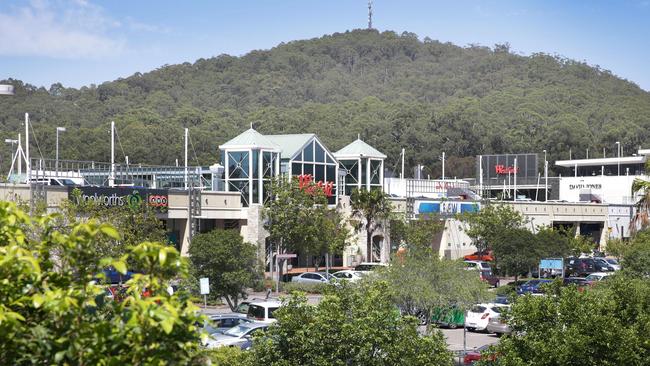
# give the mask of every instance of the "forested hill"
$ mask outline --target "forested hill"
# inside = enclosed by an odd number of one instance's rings
[[[16,80],[9,80],[16,88],[16,96],[0,98],[0,138],[16,138],[25,112],[30,113],[40,148],[46,157],[54,157],[55,126],[67,126],[69,131],[61,135],[61,159],[109,161],[109,121],[115,120],[124,151],[132,162],[170,164],[183,157],[183,127],[189,127],[193,145],[202,165],[218,160],[218,145],[248,128],[251,122],[262,133],[317,133],[333,151],[355,139],[358,133],[368,142],[387,154],[389,168],[396,165],[401,147],[407,148],[407,165],[424,164],[437,176],[440,164],[438,157],[443,150],[448,154],[447,175],[472,176],[476,154],[550,151],[549,159],[567,158],[570,147],[574,157],[584,157],[586,149],[601,154],[605,146],[612,156],[616,141],[622,141],[625,154],[641,146],[650,147],[650,94],[605,70],[578,62],[544,54],[525,57],[511,53],[507,45],[462,47],[429,39],[419,40],[415,34],[358,30],[309,40],[289,42],[266,51],[253,51],[240,58],[226,55],[178,65],[168,65],[150,72],[76,90],[55,83],[47,91]],[[1,149],[2,170],[6,170],[10,146],[5,144]]]

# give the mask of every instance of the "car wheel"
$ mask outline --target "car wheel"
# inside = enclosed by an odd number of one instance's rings
[[[468,330],[466,331],[473,332],[477,329],[472,327],[467,327],[466,329]]]
[[[459,326],[455,323],[450,323],[448,326],[449,329],[455,329]]]
[[[420,312],[417,316],[417,317],[419,320],[419,325],[422,326],[426,326],[428,323],[428,317],[426,313],[422,312]]]

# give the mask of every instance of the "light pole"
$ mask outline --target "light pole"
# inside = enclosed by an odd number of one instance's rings
[[[65,132],[67,128],[63,127],[57,127],[56,130],[56,148],[55,167],[56,175],[58,178],[58,172],[59,154],[59,133],[61,132]]]
[[[617,166],[617,175],[620,176],[620,143],[618,140],[615,144],[617,145],[617,153],[618,157]]]
[[[548,167],[547,154],[547,150],[544,149],[543,151],[544,155],[544,165],[545,185],[545,202],[549,201],[548,200]]]

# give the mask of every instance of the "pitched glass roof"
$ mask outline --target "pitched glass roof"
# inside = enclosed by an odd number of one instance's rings
[[[281,150],[281,159],[290,159],[300,152],[305,145],[315,137],[315,134],[284,134],[280,135],[265,135],[269,140],[278,146]]]

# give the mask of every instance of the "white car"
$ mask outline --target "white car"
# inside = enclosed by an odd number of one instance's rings
[[[331,274],[327,274],[326,272],[306,272],[292,278],[290,282],[311,283],[326,283],[330,281],[330,280],[334,278]]]
[[[362,279],[364,275],[363,273],[359,271],[349,270],[343,270],[333,273],[333,275],[336,279],[348,281],[353,283],[358,281]]]
[[[469,330],[482,331],[486,330],[491,317],[498,317],[501,312],[509,307],[509,305],[489,303],[488,303],[474,305],[466,314],[465,321],[465,327]]]
[[[206,348],[212,349],[222,347],[239,347],[244,343],[248,341],[253,334],[265,331],[270,324],[266,323],[252,322],[254,323],[240,324],[222,333],[211,334],[205,344]]]
[[[282,303],[276,300],[272,300],[270,301],[254,302],[250,303],[248,307],[247,318],[252,321],[259,323],[272,323],[277,321],[273,313],[282,306]]]
[[[613,258],[604,258],[604,259],[610,266],[614,268],[615,271],[617,271],[621,269],[621,266],[617,259]]]
[[[491,267],[489,263],[484,261],[465,260],[464,262],[466,266],[467,269],[477,269],[481,271],[487,270],[491,270]]]
[[[589,283],[594,282],[598,282],[603,280],[607,277],[611,275],[612,275],[612,273],[606,272],[596,272],[588,275],[585,279],[585,281]]]

